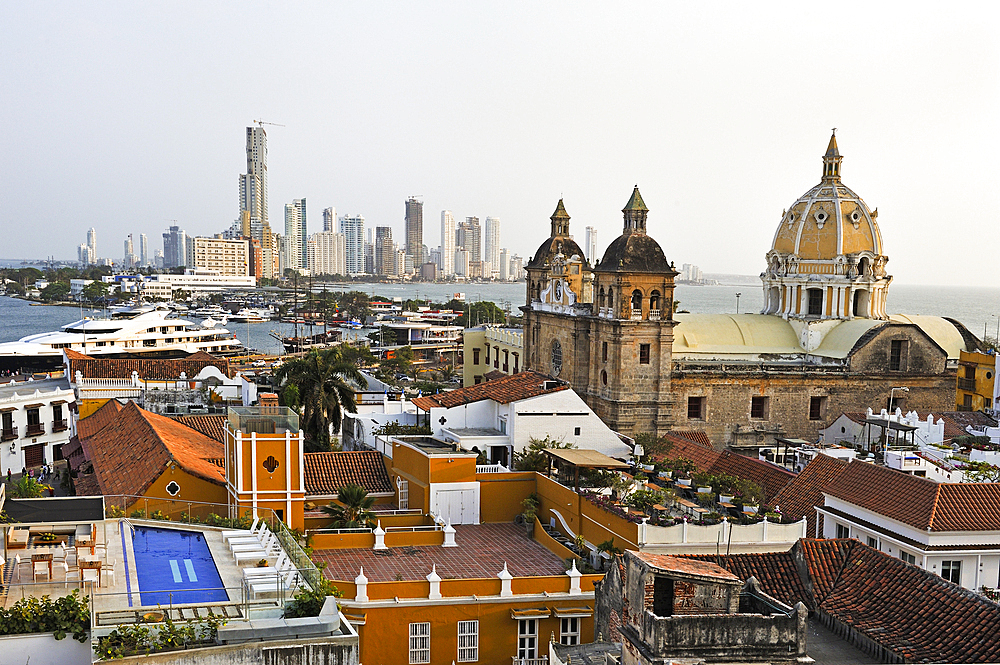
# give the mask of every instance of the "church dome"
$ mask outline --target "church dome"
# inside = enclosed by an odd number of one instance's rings
[[[636,186],[629,201],[623,211],[625,221],[623,233],[610,244],[599,264],[593,269],[597,272],[674,273],[658,242],[646,233],[646,218],[648,211]]]
[[[526,267],[533,268],[541,268],[551,265],[554,258],[559,255],[569,259],[579,257],[586,264],[585,253],[569,234],[569,225],[570,217],[567,212],[561,198],[551,218],[551,236],[544,240],[534,254]]]
[[[773,240],[772,251],[786,256],[790,255],[801,261],[835,261],[840,257],[865,253],[874,257],[883,255],[882,241],[877,221],[877,210],[873,212],[857,194],[841,182],[840,175],[841,158],[834,135],[823,158],[824,168],[822,180],[798,199],[784,213]]]

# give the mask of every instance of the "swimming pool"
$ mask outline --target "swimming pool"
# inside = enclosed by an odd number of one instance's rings
[[[203,535],[197,532],[171,529],[135,526],[133,538],[133,550],[142,606],[225,601],[229,600],[221,578]]]

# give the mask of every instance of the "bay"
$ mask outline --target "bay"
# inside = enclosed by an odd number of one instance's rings
[[[962,323],[978,336],[996,337],[1000,329],[1000,287],[942,287],[893,284],[890,288],[886,310],[891,314],[898,313],[950,317]],[[524,282],[514,283],[485,283],[481,284],[379,283],[327,284],[326,291],[333,292],[353,290],[363,291],[371,297],[429,300],[440,303],[448,302],[455,294],[464,293],[467,302],[492,301],[502,309],[516,313],[525,300],[526,288]],[[102,313],[79,308],[58,306],[34,306],[20,299],[0,297],[0,341],[15,341],[25,336],[54,330],[80,319],[81,315],[94,316]],[[676,287],[675,297],[680,303],[680,308],[694,313],[736,313],[738,294],[740,313],[759,312],[763,304],[763,289],[746,284],[702,286],[681,285]],[[265,353],[280,354],[280,343],[271,335],[286,336],[293,334],[294,324],[273,322],[247,324],[232,323],[227,326],[240,340]],[[308,332],[310,328],[299,325],[299,333]],[[314,291],[324,290],[317,286]]]

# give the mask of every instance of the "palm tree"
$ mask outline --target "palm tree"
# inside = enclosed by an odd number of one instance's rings
[[[367,490],[356,484],[350,484],[338,489],[338,500],[342,505],[331,503],[326,506],[322,507],[322,511],[334,518],[333,528],[365,528],[373,526],[375,522],[374,513],[370,510],[376,498],[369,496]]]
[[[312,349],[304,356],[285,363],[274,373],[275,380],[279,386],[294,385],[298,392],[298,402],[301,406],[303,431],[307,434],[306,448],[308,452],[326,451],[330,450],[330,428],[339,431],[344,412],[356,413],[355,390],[366,383],[356,365],[345,360],[342,351],[338,346],[326,349]]]

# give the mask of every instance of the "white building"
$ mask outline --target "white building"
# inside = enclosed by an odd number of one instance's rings
[[[940,483],[880,466],[854,461],[823,492],[824,504],[817,507],[817,536],[828,538],[855,538],[866,544],[972,590],[1000,585],[1000,546],[997,536],[1000,531],[1000,483]]]
[[[456,225],[452,211],[444,209],[441,213],[441,262],[439,266],[442,278],[447,278],[455,275]]]
[[[339,218],[340,232],[345,236],[345,267],[347,275],[359,275],[365,273],[365,221],[363,215],[344,215]]]
[[[454,261],[455,275],[462,277],[468,277],[470,272],[470,255],[469,251],[462,249],[457,249],[454,254]]]
[[[489,265],[488,270],[484,270],[483,275],[484,278],[498,278],[500,271],[500,219],[495,217],[488,216],[485,221],[484,262]]]
[[[328,207],[323,210],[323,232],[328,232],[333,233],[337,232],[336,222],[337,220],[336,215],[336,211],[334,207]]]
[[[312,275],[346,275],[346,239],[344,233],[329,232],[325,231],[313,234],[310,238],[309,245],[310,253],[308,267]]]
[[[596,260],[597,256],[596,241],[597,243],[597,231],[595,227],[587,226],[585,229],[585,242],[584,249],[586,259],[592,264]]]
[[[502,281],[510,281],[510,256],[508,248],[502,248],[500,254],[500,266],[498,279]]]
[[[74,401],[74,393],[66,379],[51,379],[36,381],[30,380],[18,383],[12,381],[0,385],[0,473],[10,470],[18,474],[22,468],[36,467],[62,458],[61,447],[73,436],[74,426],[71,410]]]
[[[89,249],[90,259],[91,263],[95,263],[97,259],[96,236],[96,229],[92,227],[88,230],[87,237],[87,245]]]
[[[169,299],[174,291],[181,290],[193,293],[221,292],[234,289],[251,289],[256,287],[256,279],[252,276],[225,276],[209,270],[189,270],[183,275],[160,274],[151,276],[135,275],[115,275],[102,277],[102,281],[117,286],[124,293],[141,294],[145,296]]]
[[[240,277],[246,277],[250,275],[249,245],[247,240],[239,239],[225,239],[221,237],[198,237],[190,238],[186,244],[186,257],[184,265],[188,268],[199,271],[212,271],[218,275]]]
[[[306,199],[294,199],[291,204],[286,204],[284,208],[285,219],[286,267],[298,269],[305,269],[308,265],[308,260],[306,244],[307,234]]]

